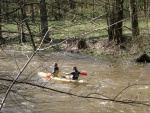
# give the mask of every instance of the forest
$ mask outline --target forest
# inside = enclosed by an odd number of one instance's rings
[[[88,48],[94,49],[92,47],[98,43],[102,38],[107,40],[109,46],[110,44],[112,48],[116,47],[127,50],[132,48],[134,43],[138,44],[142,51],[148,48],[143,48],[144,44],[141,44],[142,41],[146,39],[149,35],[149,5],[147,0],[131,0],[127,1],[119,0],[112,1],[108,0],[104,1],[92,0],[84,0],[86,1],[78,0],[59,0],[45,1],[47,0],[35,1],[22,0],[15,2],[17,1],[2,0],[1,4],[0,17],[0,36],[1,46],[19,48],[23,46],[27,45],[27,49],[31,49],[36,50],[39,43],[43,38],[43,43],[49,43],[49,45],[63,41],[65,45],[68,44],[67,47],[73,45],[78,47],[78,49],[84,49]],[[64,47],[60,47],[60,49]]]
[[[0,0],[0,64],[1,68],[0,75],[0,111],[9,112],[14,108],[15,110],[11,113],[22,112],[42,112],[40,109],[34,110],[37,103],[43,110],[44,106],[39,104],[43,102],[47,106],[55,103],[60,104],[57,99],[52,100],[55,102],[46,102],[51,99],[44,95],[49,94],[52,96],[57,94],[61,102],[66,102],[69,107],[69,103],[62,99],[62,95],[68,95],[64,98],[68,99],[79,98],[76,100],[82,103],[81,99],[85,99],[91,106],[95,103],[99,106],[98,101],[106,102],[107,106],[104,111],[99,110],[105,113],[108,109],[113,112],[126,112],[133,110],[131,113],[137,110],[134,106],[143,107],[145,113],[149,111],[148,107],[150,106],[147,89],[149,89],[150,85],[146,78],[149,74],[147,64],[144,69],[143,64],[131,64],[136,67],[133,73],[130,67],[125,64],[130,64],[123,60],[126,59],[140,61],[138,57],[144,54],[148,58],[148,62],[150,61],[150,57],[148,56],[150,52],[149,27],[150,23],[149,16],[150,18],[150,4],[149,0]],[[51,82],[42,82],[36,75],[38,71],[42,71],[51,72],[54,62],[59,62],[61,69],[67,71],[66,67],[70,68],[73,65],[78,65],[83,70],[89,71],[87,77],[80,77],[83,79],[88,79],[90,84],[96,84],[84,86],[80,85],[71,86],[73,85],[63,86],[61,83],[59,84]],[[126,78],[125,82],[121,76],[117,82],[115,78],[120,71],[122,70],[121,74],[123,73],[128,75],[139,74],[136,78]],[[113,85],[116,87],[114,92],[106,88],[100,90],[101,86],[105,84],[105,80],[109,88],[111,87],[109,80],[116,81]],[[96,77],[94,76],[96,71],[100,77],[101,73],[107,74],[104,78]],[[68,110],[73,106],[69,108],[62,108],[65,113],[74,113]],[[116,107],[119,103],[119,111],[115,108],[108,107],[110,104]],[[64,113],[60,111],[54,110],[50,107],[51,112]],[[75,109],[75,112],[81,112],[89,113],[83,109],[79,111]],[[141,92],[140,88],[145,88],[143,95]],[[111,72],[112,67],[113,68],[112,77],[108,76]],[[44,94],[43,100],[38,100],[37,97],[42,97]],[[95,113],[98,113],[98,107],[96,107]],[[127,89],[130,93],[124,93]],[[135,88],[133,92],[130,90],[134,87]],[[117,69],[119,70],[115,76],[115,73]],[[142,71],[144,70],[148,72],[146,74]],[[121,66],[125,66],[123,71]],[[55,87],[59,85],[61,86],[61,88]],[[39,96],[35,93],[39,91]],[[134,96],[134,92],[139,91]],[[68,86],[70,90],[65,89]],[[96,83],[91,82],[93,79]],[[122,84],[119,80],[124,81]],[[126,104],[125,108],[121,107]],[[93,56],[96,60],[92,60]],[[103,81],[95,81],[99,79]],[[138,86],[139,90],[135,90]],[[82,88],[85,92],[81,92]],[[121,84],[121,85],[116,86],[116,84]],[[144,111],[139,110],[139,113]],[[104,68],[105,72],[101,70]],[[86,109],[89,107],[82,107]],[[76,63],[72,63],[73,60]],[[99,67],[96,69],[93,67]],[[88,92],[87,89],[91,89]],[[92,108],[89,111],[91,110],[95,110]],[[102,62],[104,66],[100,63]]]

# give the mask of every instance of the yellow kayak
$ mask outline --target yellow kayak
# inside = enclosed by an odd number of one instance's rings
[[[73,83],[77,83],[81,84],[79,83],[85,84],[88,82],[84,80],[79,80],[79,79],[77,80],[73,80],[69,77],[71,76],[64,76],[67,78],[57,77],[50,76],[51,74],[52,73],[38,72],[38,76],[39,76],[45,79],[55,82],[60,82]]]

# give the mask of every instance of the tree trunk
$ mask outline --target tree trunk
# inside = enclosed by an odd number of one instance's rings
[[[92,10],[93,15],[92,13],[93,18],[95,18],[95,0],[91,1],[93,2],[93,12]]]
[[[0,38],[2,38],[2,16],[0,16]],[[0,0],[0,14],[2,14],[1,8],[2,4],[2,0]]]
[[[20,2],[21,7],[23,8],[19,9],[21,10],[21,22],[22,20],[21,25],[21,37],[19,42],[21,43],[25,43],[26,41],[24,30],[24,20],[26,19],[26,15],[24,7],[21,6],[25,5],[24,4],[23,2]]]
[[[54,15],[56,20],[56,21],[60,21],[61,20],[63,16],[61,12],[61,0],[56,0],[56,10]]]
[[[144,13],[145,17],[147,17],[148,11],[148,0],[144,0]]]
[[[8,13],[9,10],[9,8],[8,3],[9,5],[8,1],[9,0],[5,0],[5,8]],[[6,23],[9,23],[9,15],[6,13],[5,17]]]
[[[76,4],[73,0],[69,0],[70,9],[74,10],[76,8]]]
[[[48,43],[49,41],[51,41],[51,38],[49,38],[49,33],[47,33],[48,32],[48,19],[47,19],[48,17],[47,17],[47,9],[46,9],[46,3],[45,0],[40,0],[40,18],[41,18],[41,31],[42,31],[41,36],[43,40],[43,37],[44,37],[44,41],[43,41],[44,43]],[[45,35],[46,35],[46,36]],[[45,36],[45,37],[44,36]]]
[[[139,35],[139,31],[138,18],[138,14],[137,7],[136,3],[137,5],[136,0],[130,0],[130,12],[132,20],[131,23],[132,21],[132,37],[134,38],[138,36]]]
[[[24,8],[26,7],[22,7],[21,9],[22,21],[25,22],[27,28],[30,36],[33,47],[33,48],[35,52],[36,48],[32,34],[28,23],[26,18],[27,18],[25,9]],[[23,41],[27,41],[25,40],[27,39],[23,40]],[[22,4],[24,4],[23,2]],[[24,33],[24,35],[25,35],[25,34]],[[25,39],[25,36],[24,37]]]
[[[76,4],[74,0],[69,0],[70,11],[72,11],[69,13],[75,14],[76,6]],[[73,15],[71,16],[73,16],[71,21],[73,22],[75,20],[75,16]]]
[[[34,6],[35,5],[31,4],[31,10],[30,8],[31,15],[32,23],[35,23],[35,17],[34,10]]]
[[[119,44],[124,42],[124,40],[122,34],[122,28],[123,20],[122,22],[123,18],[123,2],[125,1],[121,0],[115,0],[117,1],[116,5],[118,6],[117,9],[117,22],[119,23],[116,24],[117,28],[117,36],[118,34],[117,39],[117,43]]]
[[[114,4],[113,2],[111,7],[110,5],[108,9],[107,7],[108,16],[108,20],[107,23],[108,21],[108,26],[110,26],[108,29],[109,41],[113,41],[117,44],[123,43],[124,41],[122,34],[122,28],[123,12],[123,0],[116,0]]]

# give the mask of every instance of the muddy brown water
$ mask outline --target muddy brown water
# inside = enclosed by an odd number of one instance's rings
[[[143,104],[150,104],[150,84],[149,80],[150,72],[150,64],[135,63],[130,59],[118,59],[107,57],[95,57],[77,53],[78,54],[68,53],[61,53],[57,52],[51,53],[43,52],[39,52],[31,61],[27,67],[18,79],[19,81],[28,82],[53,89],[57,90],[55,91],[25,84],[18,84],[16,83],[13,87],[6,100],[1,113],[66,113],[150,113],[150,106],[144,105]],[[0,60],[0,77],[2,78],[11,79],[15,78],[21,69],[25,64],[29,58],[32,52],[6,51],[7,54],[1,51]],[[37,76],[37,72],[41,71],[48,72],[52,72],[53,68],[53,63],[57,62],[61,71],[60,74],[63,72],[70,72],[73,66],[77,66],[80,71],[86,71],[88,74],[88,76],[81,76],[78,78],[88,81],[88,84],[77,84],[56,82],[52,82],[42,79]],[[4,97],[6,92],[5,88],[11,84],[11,82],[0,80],[0,102]],[[88,98],[76,97],[78,96],[83,96],[98,97],[96,98]],[[130,101],[133,103],[123,103],[123,101]],[[117,100],[112,102],[111,99]]]

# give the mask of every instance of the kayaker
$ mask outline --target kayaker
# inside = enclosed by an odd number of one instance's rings
[[[65,73],[64,71],[64,74],[69,75],[73,75],[72,80],[77,80],[79,76],[80,72],[78,70],[76,66],[74,66],[73,69],[73,71],[69,73]]]
[[[55,77],[60,77],[59,74],[59,68],[57,63],[54,63],[54,69],[53,73],[50,74]]]

